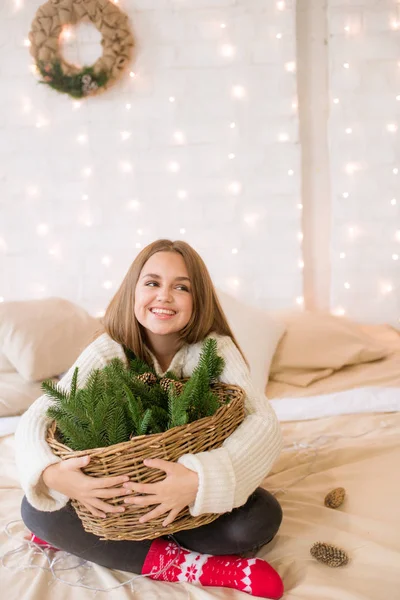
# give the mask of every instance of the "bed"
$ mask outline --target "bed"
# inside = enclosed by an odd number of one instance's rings
[[[368,334],[389,350],[381,360],[348,366],[305,387],[270,380],[266,391],[281,421],[284,438],[283,452],[263,485],[277,496],[283,508],[284,518],[278,536],[257,555],[268,560],[280,574],[285,584],[285,600],[395,600],[400,597],[400,475],[400,334],[387,326],[367,326]],[[29,600],[93,598],[95,589],[108,590],[108,596],[120,599],[135,597],[139,600],[229,599],[250,598],[247,594],[224,588],[200,588],[187,584],[172,584],[141,578],[132,581],[133,575],[79,562],[60,553],[47,555],[26,544],[19,511],[22,494],[15,469],[13,429],[19,417],[12,417],[2,421],[3,434],[0,438],[0,552],[3,562],[0,572],[0,589],[7,590],[7,598]],[[335,570],[317,562],[310,554],[310,547],[317,541],[331,543],[348,552],[350,562]],[[324,496],[337,486],[346,488],[344,505],[335,510],[324,507]],[[59,560],[52,572],[47,570],[52,558]],[[130,580],[131,584],[119,585]]]

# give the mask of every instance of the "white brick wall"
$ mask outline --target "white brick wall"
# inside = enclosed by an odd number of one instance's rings
[[[376,322],[388,322],[398,327],[400,314],[400,193],[400,163],[399,130],[388,132],[388,126],[400,127],[400,5],[395,0],[382,2],[329,0],[328,4],[330,113],[329,124],[330,165],[332,210],[331,215],[331,308],[358,320]],[[348,172],[352,165],[356,168],[352,174]]]
[[[5,0],[0,7],[0,32],[2,43],[0,62],[0,296],[6,300],[58,295],[72,299],[96,313],[105,307],[141,245],[160,237],[184,238],[202,254],[217,285],[257,304],[272,308],[296,307],[296,298],[303,296],[298,234],[301,229],[300,192],[300,158],[296,109],[291,105],[296,99],[296,73],[288,72],[285,65],[295,60],[295,4],[289,0],[282,12],[275,3],[256,0],[121,0],[119,5],[129,15],[138,45],[133,78],[127,76],[108,92],[75,108],[71,99],[37,83],[30,70],[31,58],[23,44],[40,1]],[[95,60],[99,38],[81,25],[75,46],[64,46],[67,57]],[[233,98],[232,87],[238,85],[245,89],[245,98]],[[223,45],[235,47],[234,57],[222,56]],[[180,144],[173,138],[176,131],[183,132],[186,143]],[[179,172],[169,172],[170,162],[179,162]],[[229,191],[232,181],[240,184],[240,193]],[[46,236],[36,229],[42,224],[49,226]],[[101,263],[104,256],[111,257],[110,267]],[[77,141],[79,135],[88,136],[85,144]],[[286,142],[278,142],[279,134],[287,134]],[[124,142],[120,134],[125,131],[131,134]],[[84,168],[93,170],[90,176],[85,175]],[[178,197],[183,190],[187,198]]]

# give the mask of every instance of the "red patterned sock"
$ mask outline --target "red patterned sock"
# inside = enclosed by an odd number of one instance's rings
[[[276,571],[265,561],[258,558],[243,559],[235,555],[214,556],[206,554],[201,554],[181,548],[179,554],[179,546],[171,540],[160,538],[153,541],[145,560],[142,570],[142,574],[150,574],[150,578],[167,582],[183,581],[207,586],[230,587],[263,598],[280,599],[284,590],[282,580]],[[176,561],[162,573],[156,574],[167,566],[176,557]]]

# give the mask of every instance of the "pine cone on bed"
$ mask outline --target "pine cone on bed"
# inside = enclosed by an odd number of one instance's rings
[[[327,543],[317,542],[311,547],[310,552],[313,557],[318,561],[323,563],[330,567],[337,567],[348,564],[349,558],[345,551],[339,548]]]
[[[324,502],[325,506],[331,508],[335,509],[339,507],[343,503],[345,496],[345,490],[342,486],[334,489],[325,496]]]

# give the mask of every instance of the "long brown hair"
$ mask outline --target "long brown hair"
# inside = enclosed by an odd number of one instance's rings
[[[132,351],[139,358],[151,364],[151,358],[145,347],[144,327],[137,320],[134,312],[135,298],[135,289],[140,274],[145,264],[154,253],[161,252],[176,252],[182,256],[186,265],[191,283],[193,302],[193,308],[191,317],[187,325],[179,332],[183,343],[193,344],[201,341],[213,332],[223,335],[230,336],[247,363],[246,359],[228,323],[219,301],[206,265],[198,253],[187,243],[183,241],[173,241],[166,239],[160,239],[146,246],[137,256],[131,265],[119,288],[107,308],[103,320],[104,328],[111,338]]]

